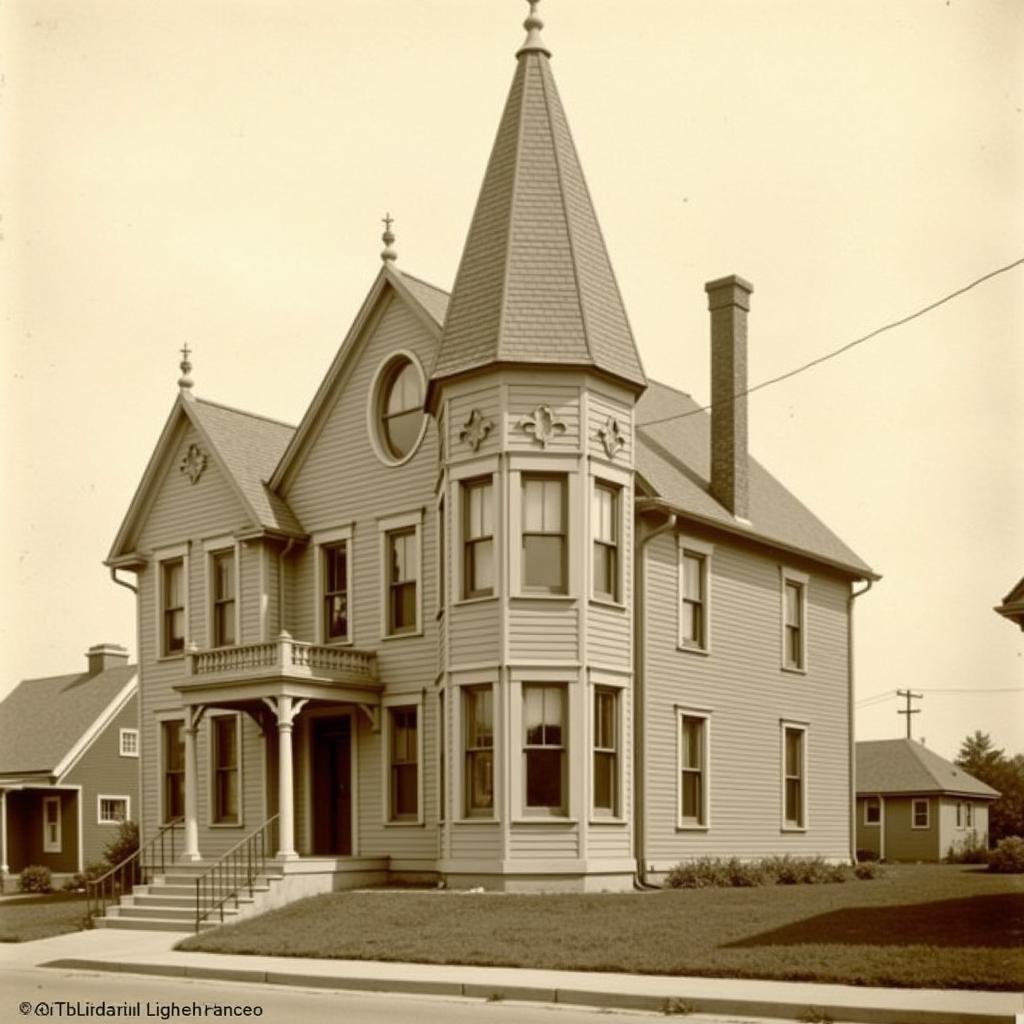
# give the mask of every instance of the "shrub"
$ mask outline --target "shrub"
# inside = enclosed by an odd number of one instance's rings
[[[76,874],[64,884],[63,889],[67,891],[80,891],[86,888],[88,882],[99,878],[110,870],[110,865],[104,861],[97,861],[86,865],[84,871]]]
[[[23,869],[20,876],[19,885],[19,891],[33,893],[47,893],[52,891],[52,879],[50,867],[38,865],[32,865]]]
[[[765,868],[764,861],[744,862],[733,856],[725,866],[729,886],[738,887],[754,887],[769,884],[772,880]]]
[[[1017,836],[1010,836],[1000,840],[996,848],[989,856],[989,871],[1000,873],[1024,873],[1024,838]]]
[[[858,863],[870,862],[874,862],[879,860],[878,852],[872,849],[856,849],[856,859]]]
[[[884,876],[884,868],[875,860],[861,862],[855,865],[854,870],[854,874],[857,879],[864,880],[869,880]]]
[[[138,825],[132,821],[126,821],[121,823],[116,834],[109,841],[104,851],[104,859],[111,869],[115,867],[136,852],[139,847],[139,834]]]
[[[677,865],[669,872],[665,882],[670,888],[745,887],[778,884],[820,884],[845,882],[850,875],[846,865],[829,863],[820,857],[810,858],[795,858],[787,856],[766,858],[756,861],[743,861],[734,857],[727,861],[717,858],[705,858]]]
[[[701,858],[696,861],[678,864],[669,872],[666,881],[668,886],[674,888],[692,888],[719,887],[729,884],[725,865],[720,859],[706,858]]]
[[[945,858],[947,863],[956,864],[987,864],[989,860],[989,852],[986,845],[981,842],[976,831],[972,830],[963,841],[952,843]]]

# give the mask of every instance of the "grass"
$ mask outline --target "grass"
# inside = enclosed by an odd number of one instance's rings
[[[178,949],[226,953],[750,978],[847,983],[880,986],[1016,990],[1024,985],[1024,880],[1019,876],[995,876],[978,869],[939,865],[892,866],[884,878],[830,885],[664,891],[654,893],[513,895],[446,892],[351,892],[313,897],[251,919],[183,940]]]
[[[31,941],[71,932],[83,930],[86,911],[86,898],[84,894],[62,893],[3,898],[0,902],[0,942],[10,943]]]

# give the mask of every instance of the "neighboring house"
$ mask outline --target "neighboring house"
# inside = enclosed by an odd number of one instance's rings
[[[1022,578],[1005,597],[1000,605],[995,608],[998,613],[1016,624],[1024,631],[1024,578]]]
[[[908,739],[881,740],[856,743],[857,815],[857,847],[888,861],[938,861],[947,855],[951,848],[988,844],[989,806],[1000,795],[997,791],[915,741]]]
[[[656,879],[680,860],[702,856],[820,855],[837,861],[852,857],[852,684],[849,648],[854,583],[878,577],[746,452],[745,380],[749,284],[733,276],[706,285],[711,314],[714,410],[710,418],[689,396],[645,378],[535,18],[532,14],[451,295],[397,268],[389,223],[380,271],[298,428],[194,397],[187,352],[178,396],[106,563],[115,574],[135,573],[140,636],[144,835],[181,820],[186,860],[211,862],[274,816],[279,870],[327,888],[404,876],[499,888],[629,888],[637,874]]]
[[[102,644],[89,648],[87,672],[23,681],[0,704],[0,881],[10,889],[25,866],[48,866],[57,882],[83,870],[85,865],[102,859],[104,849],[122,821],[134,818],[138,812],[140,736],[137,666],[127,665],[127,650],[116,645]]]

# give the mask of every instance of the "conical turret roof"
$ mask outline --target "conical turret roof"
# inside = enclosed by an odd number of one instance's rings
[[[550,55],[539,36],[540,22],[533,11],[525,24],[530,34],[517,55],[517,66],[484,178],[454,286],[430,389],[434,392],[439,380],[501,362],[594,367],[641,389],[646,380],[549,63]]]

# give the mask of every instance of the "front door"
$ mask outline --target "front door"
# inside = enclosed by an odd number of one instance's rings
[[[351,719],[346,716],[313,719],[313,853],[325,855],[352,855],[351,737]]]

